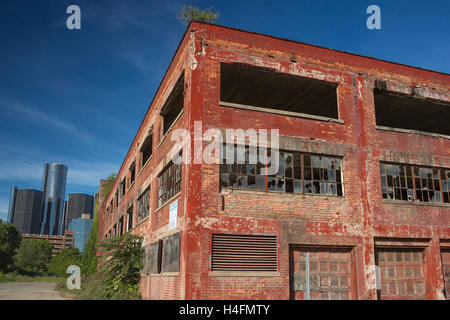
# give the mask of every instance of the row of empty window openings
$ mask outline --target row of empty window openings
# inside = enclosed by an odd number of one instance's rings
[[[260,109],[293,116],[297,114],[306,114],[335,119],[339,118],[337,98],[337,84],[335,83],[280,73],[269,69],[240,64],[221,63],[221,85],[220,100],[228,104],[244,107],[256,107]],[[394,94],[383,89],[376,88],[373,92],[374,96],[376,124],[380,126],[415,130],[446,135],[450,135],[450,105],[442,101],[413,98],[407,95]]]

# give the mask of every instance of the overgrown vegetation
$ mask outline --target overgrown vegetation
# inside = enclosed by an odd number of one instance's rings
[[[100,245],[102,249],[102,263],[101,272],[103,280],[103,287],[106,298],[115,299],[116,297],[133,299],[140,297],[139,289],[140,271],[142,267],[143,252],[142,245],[142,237],[127,233],[121,236],[117,236],[110,239],[105,239]]]
[[[40,239],[33,239],[22,239],[20,246],[15,257],[15,263],[16,267],[29,272],[40,273],[46,273],[52,256],[53,247],[48,240]]]
[[[80,261],[82,272],[86,275],[94,274],[97,270],[98,259],[97,255],[97,251],[98,245],[97,246],[98,230],[98,203],[96,201],[94,211],[94,218],[93,223],[89,237],[85,245],[85,249]]]
[[[63,277],[67,275],[67,268],[71,265],[80,265],[81,257],[78,248],[65,248],[53,256],[48,267],[48,273]]]
[[[66,248],[52,256],[53,247],[48,240],[36,239],[22,239],[15,226],[11,224],[0,223],[0,282],[27,281],[58,281],[58,287],[64,294],[80,299],[94,300],[117,299],[140,299],[139,285],[143,254],[142,245],[142,237],[128,233],[108,239],[98,243],[97,239],[98,233],[98,203],[95,203],[94,220],[89,238],[82,254],[75,248]],[[78,265],[81,270],[81,290],[68,290],[66,284],[67,276],[67,268],[71,265]],[[111,174],[108,178],[110,185],[102,190],[107,194],[111,188],[115,178],[115,174]],[[101,269],[96,268],[100,260],[97,254],[99,248],[101,248]]]
[[[106,198],[108,195],[108,194],[113,186],[114,182],[116,178],[117,174],[113,173],[111,174],[110,174],[106,180],[106,181],[102,190],[102,197]]]
[[[213,7],[211,8],[207,8],[202,10],[198,7],[189,5],[190,6],[183,5],[180,14],[177,18],[182,21],[186,26],[192,21],[211,23],[215,23],[219,16],[219,12],[212,12]]]
[[[0,272],[7,272],[11,267],[13,263],[13,258],[16,253],[16,251],[19,247],[21,242],[21,238],[20,234],[17,230],[16,226],[12,224],[6,224],[2,221],[0,224]]]
[[[140,271],[142,267],[142,263],[143,251],[141,247],[142,243],[142,237],[128,233],[121,236],[116,236],[111,239],[104,240],[99,244],[102,249],[101,267],[99,271],[91,274],[84,274],[81,283],[81,290],[69,290],[67,289],[65,280],[60,282],[58,286],[60,290],[75,296],[76,299],[91,300],[136,300],[141,298],[139,290]],[[69,266],[68,261],[64,264]]]

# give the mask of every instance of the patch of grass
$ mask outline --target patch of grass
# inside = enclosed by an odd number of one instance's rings
[[[62,277],[53,276],[38,274],[23,274],[16,272],[12,272],[14,273],[0,273],[0,283],[15,282],[57,282],[61,281]]]

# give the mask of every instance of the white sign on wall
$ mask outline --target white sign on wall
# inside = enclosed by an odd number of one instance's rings
[[[179,200],[175,200],[174,202],[170,204],[169,219],[169,230],[176,228],[177,222],[178,201]]]

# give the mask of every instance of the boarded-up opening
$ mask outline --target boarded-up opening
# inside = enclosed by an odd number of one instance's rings
[[[257,271],[261,272],[268,271],[277,271],[278,267],[277,237],[269,235],[243,235],[221,234],[213,234],[212,240],[211,271]]]
[[[379,126],[419,131],[438,134],[450,135],[450,104],[445,104],[441,102],[429,99],[420,99],[405,95],[394,94],[378,89],[374,89],[374,97],[376,116],[376,124]]]
[[[308,248],[301,248],[293,247],[290,251],[290,298],[297,300],[343,300],[356,299],[356,288],[355,284],[353,260],[351,248],[322,248],[318,247]]]
[[[376,256],[376,262],[379,267],[381,287],[378,293],[378,298],[384,300],[421,300],[425,298],[424,255],[423,249],[407,248],[378,248]]]
[[[330,118],[338,119],[337,94],[337,84],[329,82],[286,74],[280,73],[267,69],[239,64],[231,64],[221,63],[221,102],[250,106],[269,109],[277,111],[312,115]]]
[[[442,271],[444,276],[445,296],[447,300],[450,300],[450,248],[446,249],[442,249],[441,253],[442,259]]]
[[[163,242],[163,258],[162,256],[163,261],[162,265],[163,269],[163,272],[179,272],[180,256],[180,232],[164,238]]]
[[[163,130],[162,135],[165,135],[179,115],[183,109],[184,105],[184,72],[183,72],[174,87],[161,111],[161,114],[163,118]]]
[[[144,258],[143,269],[142,273],[147,274],[157,274],[161,273],[161,265],[162,247],[163,243],[162,240],[159,240],[145,247],[144,248]]]

